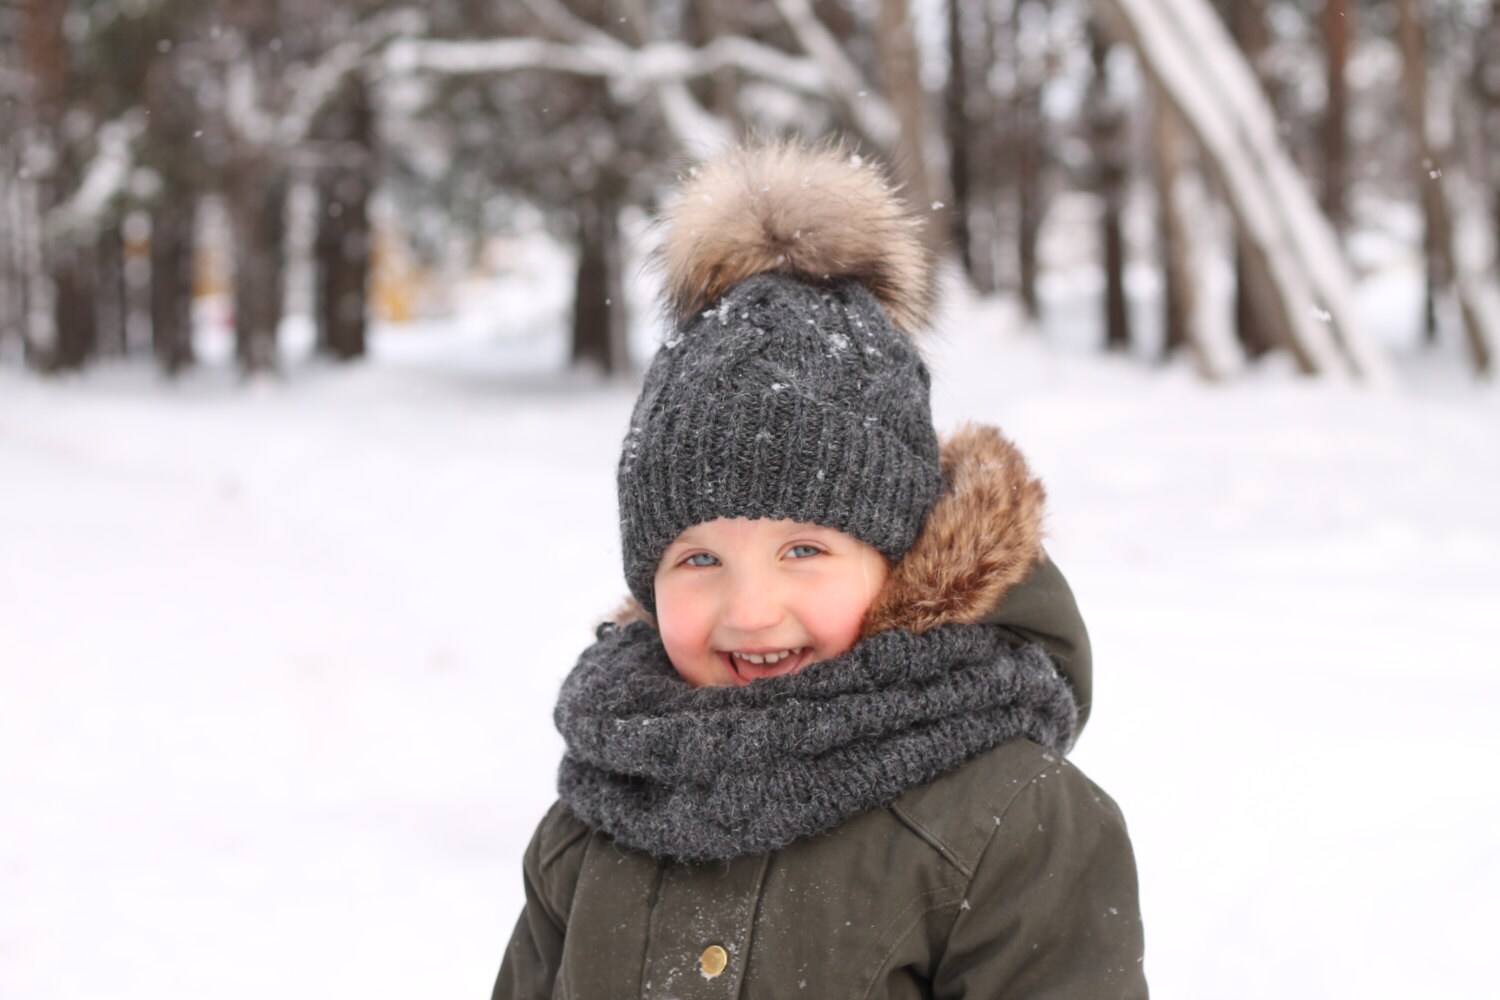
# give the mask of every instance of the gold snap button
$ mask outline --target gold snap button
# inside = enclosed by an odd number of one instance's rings
[[[708,978],[714,978],[720,975],[726,969],[728,962],[728,956],[726,950],[718,945],[711,945],[705,949],[700,957],[700,968],[703,975]]]

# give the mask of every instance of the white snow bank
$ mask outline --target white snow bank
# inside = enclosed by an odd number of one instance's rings
[[[210,371],[167,389],[141,370],[101,369],[82,379],[48,383],[0,370],[0,996],[13,999],[485,996],[520,903],[519,854],[548,801],[560,744],[549,722],[556,686],[621,587],[612,472],[634,389],[551,373],[561,350],[456,322],[449,328],[381,332],[372,363],[349,371],[302,367],[286,382],[243,390]],[[1329,387],[1266,371],[1214,389],[1182,371],[1052,349],[1024,335],[1006,303],[957,304],[933,348],[939,422],[994,421],[1019,441],[1050,489],[1051,549],[1076,589],[1094,636],[1098,699],[1075,760],[1122,803],[1139,851],[1152,986],[1159,997],[1482,996],[1490,989],[1484,937],[1500,887],[1491,768],[1500,744],[1491,723],[1500,690],[1491,624],[1500,601],[1498,396],[1454,379],[1409,379],[1405,395]]]

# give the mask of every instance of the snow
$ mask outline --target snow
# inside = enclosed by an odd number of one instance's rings
[[[635,387],[561,372],[563,319],[511,333],[497,318],[537,315],[538,295],[529,281],[470,304],[452,321],[377,330],[371,362],[346,370],[295,361],[306,330],[289,325],[290,377],[244,388],[215,368],[168,387],[140,367],[105,367],[63,382],[0,371],[0,997],[33,1000],[82,997],[485,996],[520,904],[519,855],[550,798],[560,743],[549,721],[557,686],[596,623],[622,596],[612,476]],[[1138,850],[1152,987],[1158,997],[1482,996],[1491,992],[1487,948],[1500,881],[1492,775],[1500,658],[1496,653],[1500,393],[1468,380],[1456,355],[1431,366],[1400,352],[1401,391],[1302,380],[1273,364],[1209,386],[1181,366],[1159,368],[1027,335],[1011,303],[956,298],[930,348],[938,423],[996,422],[1021,445],[1049,488],[1050,549],[1075,587],[1096,644],[1096,703],[1074,760],[1122,805]],[[1417,270],[1361,287],[1362,318],[1374,328],[1417,319]],[[1097,303],[1062,282],[1050,286],[1049,325],[1097,324]]]

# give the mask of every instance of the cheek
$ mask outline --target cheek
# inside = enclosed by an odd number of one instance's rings
[[[657,586],[656,595],[658,629],[664,646],[674,662],[681,662],[681,658],[699,655],[705,650],[712,623],[712,613],[707,600],[691,588]]]
[[[838,587],[825,590],[817,596],[805,619],[824,656],[830,658],[846,652],[858,638],[867,611],[872,601],[868,588],[863,581],[848,580]]]

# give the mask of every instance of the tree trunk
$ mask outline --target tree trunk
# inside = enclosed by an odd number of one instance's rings
[[[1437,343],[1439,299],[1451,285],[1451,262],[1445,258],[1450,240],[1439,181],[1442,168],[1438,152],[1429,140],[1428,99],[1428,66],[1425,22],[1421,12],[1405,0],[1397,0],[1398,22],[1398,42],[1402,54],[1404,107],[1420,158],[1420,168],[1415,175],[1424,218],[1423,245],[1425,268],[1425,288],[1423,314],[1424,342],[1430,346]]]
[[[1479,41],[1479,57],[1475,62],[1481,97],[1481,114],[1483,119],[1484,153],[1492,219],[1492,243],[1500,248],[1500,0],[1492,0],[1487,26]]]
[[[150,247],[150,275],[149,298],[153,353],[162,372],[173,377],[192,365],[195,361],[192,339],[193,264],[195,248],[195,202],[184,192],[168,191],[158,202],[152,212]]]
[[[331,162],[324,167],[318,183],[320,211],[315,241],[317,346],[320,353],[343,361],[363,356],[366,351],[368,278],[371,261],[371,237],[368,204],[374,181],[374,116],[367,85],[362,80],[352,79],[330,117]]]
[[[1013,100],[1013,147],[1015,162],[1015,192],[1017,211],[1017,242],[1020,297],[1026,316],[1034,321],[1040,317],[1038,244],[1043,215],[1043,176],[1044,148],[1048,138],[1040,108],[1045,76],[1044,53],[1025,53],[1021,38],[1023,9],[1030,8],[1037,10],[1040,17],[1051,17],[1046,3],[1019,0],[1012,14],[1013,46],[1016,62],[1016,84]]]
[[[949,217],[952,229],[952,238],[959,251],[962,267],[972,282],[976,279],[970,219],[973,209],[970,178],[970,137],[972,122],[968,106],[970,89],[965,52],[966,33],[963,29],[961,0],[946,0],[949,69],[944,94],[945,122],[949,152],[949,179],[952,195]]]
[[[23,355],[26,366],[36,370],[46,370],[56,342],[56,334],[54,305],[56,292],[51,273],[46,264],[46,249],[42,236],[41,214],[43,202],[42,185],[29,175],[18,178],[16,194],[18,227],[16,236],[18,269],[22,295],[20,306]],[[33,139],[29,136],[22,141],[24,157],[26,147]]]
[[[1254,249],[1248,246],[1243,233],[1237,233],[1235,268],[1235,313],[1236,329],[1244,355],[1252,360],[1263,356],[1282,344],[1273,319],[1264,315],[1258,304],[1257,289],[1265,289],[1266,283],[1258,273]],[[1266,0],[1229,0],[1226,13],[1233,37],[1243,51],[1273,110],[1278,108],[1277,94],[1264,70],[1264,54],[1269,44],[1269,33],[1266,23]]]
[[[42,371],[55,367],[59,353],[57,263],[58,254],[45,232],[43,221],[61,198],[61,184],[55,165],[50,174],[40,176],[31,172],[37,164],[59,163],[61,139],[58,126],[62,118],[68,55],[63,26],[67,0],[35,0],[21,7],[19,48],[30,83],[29,99],[23,103],[22,160],[27,171],[20,176],[21,219],[24,228],[20,256],[26,286],[23,334],[26,363]]]
[[[1494,367],[1496,349],[1500,349],[1500,294],[1495,287],[1494,247],[1479,251],[1492,259],[1477,258],[1473,247],[1484,239],[1460,238],[1459,227],[1473,224],[1464,214],[1472,205],[1459,204],[1469,191],[1458,175],[1458,162],[1449,163],[1448,149],[1437,144],[1428,91],[1428,68],[1424,14],[1416,0],[1397,0],[1398,36],[1403,62],[1403,89],[1406,111],[1422,165],[1418,177],[1426,219],[1424,244],[1428,252],[1427,334],[1429,341],[1436,335],[1435,301],[1441,293],[1451,287],[1457,292],[1466,342],[1475,371],[1487,375]]]
[[[1268,354],[1281,344],[1280,338],[1274,333],[1274,326],[1263,317],[1257,303],[1267,286],[1256,274],[1257,265],[1253,261],[1255,252],[1241,235],[1237,235],[1235,261],[1235,294],[1234,305],[1235,327],[1241,348],[1248,359],[1253,360]],[[1308,372],[1309,366],[1299,360],[1299,367]]]
[[[1153,132],[1152,145],[1156,176],[1158,245],[1163,286],[1162,307],[1163,328],[1162,357],[1169,358],[1192,343],[1188,330],[1189,319],[1195,307],[1194,299],[1193,260],[1186,253],[1189,237],[1185,227],[1190,224],[1177,210],[1177,197],[1183,165],[1181,127],[1167,103],[1158,93],[1152,110]]]
[[[22,253],[25,223],[22,214],[20,159],[21,118],[16,101],[0,101],[0,361],[8,354],[7,344],[14,337],[18,343],[23,341],[25,297],[25,283]],[[12,54],[8,44],[3,52],[8,60]]]
[[[629,367],[626,345],[627,319],[623,289],[620,238],[618,223],[618,205],[610,201],[583,201],[579,211],[579,248],[575,284],[571,361],[573,367],[592,366],[609,375],[623,372]]]
[[[240,163],[230,197],[230,210],[234,236],[234,303],[237,360],[244,375],[275,372],[278,367],[278,329],[283,310],[285,258],[285,206],[288,182],[281,167],[258,160]]]
[[[688,27],[688,37],[691,44],[702,48],[720,38],[733,37],[741,32],[738,13],[729,0],[702,0],[686,5],[684,14]],[[704,104],[712,114],[739,127],[741,123],[739,100],[740,79],[738,71],[732,67],[721,67],[707,80]]]
[[[96,310],[99,354],[122,357],[127,353],[128,299],[123,240],[118,219],[103,227],[98,236],[95,252],[97,267],[98,290]]]
[[[173,378],[196,363],[192,335],[192,302],[195,289],[196,216],[200,183],[196,160],[183,155],[183,150],[194,147],[200,109],[172,60],[156,60],[147,70],[144,87],[149,119],[143,156],[153,168],[162,185],[150,209],[149,282],[146,295],[152,353],[162,373]]]
[[[58,292],[55,307],[57,336],[56,347],[49,367],[56,371],[79,371],[93,358],[98,342],[98,328],[95,304],[97,285],[93,247],[74,237],[54,240],[51,264],[54,286]]]
[[[1353,30],[1352,20],[1355,13],[1353,0],[1324,0],[1320,24],[1325,49],[1327,96],[1322,123],[1322,182],[1321,201],[1324,211],[1340,236],[1348,230],[1350,220],[1347,196],[1349,183],[1348,154],[1348,89],[1346,72]]]
[[[1125,113],[1111,93],[1108,71],[1109,45],[1097,29],[1091,32],[1091,58],[1094,72],[1088,90],[1088,124],[1096,174],[1096,187],[1101,203],[1101,238],[1105,279],[1105,349],[1111,351],[1128,351],[1131,344],[1127,304],[1124,285],[1125,253],[1122,219],[1127,172],[1126,123]]]
[[[935,169],[927,109],[927,96],[920,79],[920,59],[908,0],[880,0],[876,44],[881,73],[887,95],[900,123],[900,135],[896,144],[893,166],[913,213],[925,220],[923,235],[927,244],[939,253],[948,246],[947,216],[939,214],[947,197],[945,180]]]
[[[1009,158],[996,155],[1001,146],[1000,135],[1005,122],[1007,104],[997,92],[998,83],[992,80],[993,68],[1000,57],[997,45],[997,3],[980,4],[980,38],[975,52],[976,58],[968,70],[973,82],[968,95],[970,129],[966,146],[969,163],[969,206],[965,215],[970,228],[968,244],[972,260],[971,272],[977,291],[989,295],[1002,286],[1001,262],[1002,234],[1005,230],[1001,218],[1003,193],[1007,188]]]
[[[1474,70],[1474,85],[1479,105],[1482,176],[1489,193],[1490,204],[1492,243],[1500,248],[1500,0],[1491,0],[1487,24],[1476,40],[1476,54]]]
[[[1442,168],[1439,155],[1429,140],[1428,101],[1428,67],[1425,22],[1420,11],[1406,0],[1397,0],[1398,22],[1398,41],[1402,55],[1404,108],[1420,161],[1415,177],[1423,214],[1423,241],[1425,285],[1423,309],[1423,340],[1430,347],[1436,344],[1438,336],[1438,307],[1442,295],[1451,285],[1451,266],[1445,255],[1450,241],[1439,182]]]
[[[1204,243],[1200,224],[1209,198],[1198,169],[1191,162],[1180,117],[1158,87],[1153,87],[1153,158],[1157,180],[1159,244],[1163,274],[1163,362],[1187,348],[1200,374],[1211,381],[1223,378],[1235,367],[1239,356],[1234,330],[1214,306],[1205,288],[1203,262],[1212,258],[1212,251]]]

